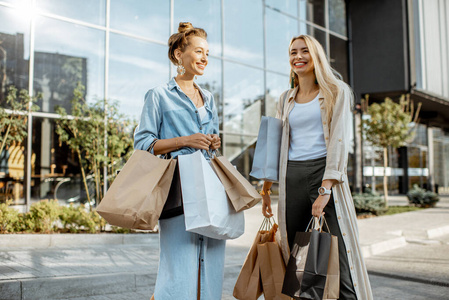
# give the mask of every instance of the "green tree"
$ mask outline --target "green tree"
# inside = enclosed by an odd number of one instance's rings
[[[385,98],[384,102],[380,103],[374,103],[368,106],[368,96],[366,96],[362,109],[370,117],[362,119],[363,132],[365,139],[375,146],[383,148],[384,171],[383,176],[383,184],[385,201],[388,206],[388,191],[386,171],[388,164],[388,154],[387,150],[389,146],[397,148],[405,145],[413,139],[415,131],[413,130],[418,121],[418,117],[421,104],[420,102],[415,112],[414,103],[410,101],[409,95],[406,96],[402,95],[397,103],[393,102],[391,98]]]
[[[41,96],[31,97],[28,95],[28,91],[23,89],[19,92],[15,87],[12,86],[7,89],[6,104],[7,109],[4,107],[0,107],[0,150],[0,154],[1,154],[5,146],[8,146],[16,142],[21,144],[27,135],[27,129],[28,111],[36,111],[39,107],[33,103]]]
[[[132,127],[133,121],[131,121],[124,115],[119,113],[118,103],[107,104],[104,100],[100,100],[95,103],[89,104],[84,99],[84,87],[79,83],[74,91],[74,96],[71,102],[72,106],[70,115],[68,115],[65,109],[61,107],[56,107],[56,112],[62,116],[56,122],[56,132],[59,136],[60,142],[68,145],[70,149],[76,153],[80,164],[80,168],[84,186],[86,192],[88,203],[92,201],[87,181],[88,173],[94,178],[95,186],[95,201],[97,202],[104,197],[102,189],[104,180],[102,172],[102,166],[107,166],[110,174],[114,174],[120,160],[128,158],[133,150]]]

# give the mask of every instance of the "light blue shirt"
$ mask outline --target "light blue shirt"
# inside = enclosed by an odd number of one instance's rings
[[[211,134],[218,134],[219,130],[219,123],[218,116],[213,96],[209,91],[201,89],[198,85],[195,84],[202,96],[206,112],[205,117],[201,119],[199,112],[193,103],[181,89],[173,77],[167,84],[150,89],[145,96],[145,101],[139,124],[134,133],[134,149],[147,150],[155,139],[167,139],[184,136],[188,136],[196,133]],[[173,158],[179,155],[192,153],[198,150],[188,147],[184,147],[170,153]],[[203,151],[203,154],[208,157],[207,151]]]

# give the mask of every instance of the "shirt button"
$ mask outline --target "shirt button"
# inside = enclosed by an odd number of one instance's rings
[[[354,287],[358,286],[356,285],[358,284],[354,283]]]
[[[201,130],[202,130],[202,127],[198,128]]]
[[[330,138],[327,137],[324,139],[328,140]]]
[[[353,270],[353,266],[351,266],[350,269]]]
[[[335,200],[334,203],[338,203],[338,200]]]
[[[323,122],[323,125],[326,125],[326,122]]]
[[[195,112],[196,113],[198,113],[197,109]]]
[[[339,142],[343,141],[341,140],[343,139],[339,139]]]
[[[352,251],[348,250],[347,249],[347,253],[350,253]]]
[[[338,216],[339,221],[341,218],[341,216]]]
[[[346,233],[343,233],[343,236],[346,236]],[[349,252],[349,251],[348,250],[348,252]]]

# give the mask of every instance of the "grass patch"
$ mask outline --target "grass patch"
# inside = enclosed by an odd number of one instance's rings
[[[383,214],[386,215],[390,215],[407,212],[419,210],[424,209],[424,208],[413,206],[389,206],[387,211]]]

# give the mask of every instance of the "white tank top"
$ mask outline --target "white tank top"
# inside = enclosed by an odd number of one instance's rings
[[[289,160],[301,161],[315,159],[325,157],[327,153],[322,124],[319,99],[319,94],[312,101],[305,103],[296,103],[289,115],[290,135],[289,156]]]
[[[204,118],[207,114],[207,112],[205,107],[204,105],[200,107],[199,106],[198,111],[199,115],[201,120],[205,119]]]

